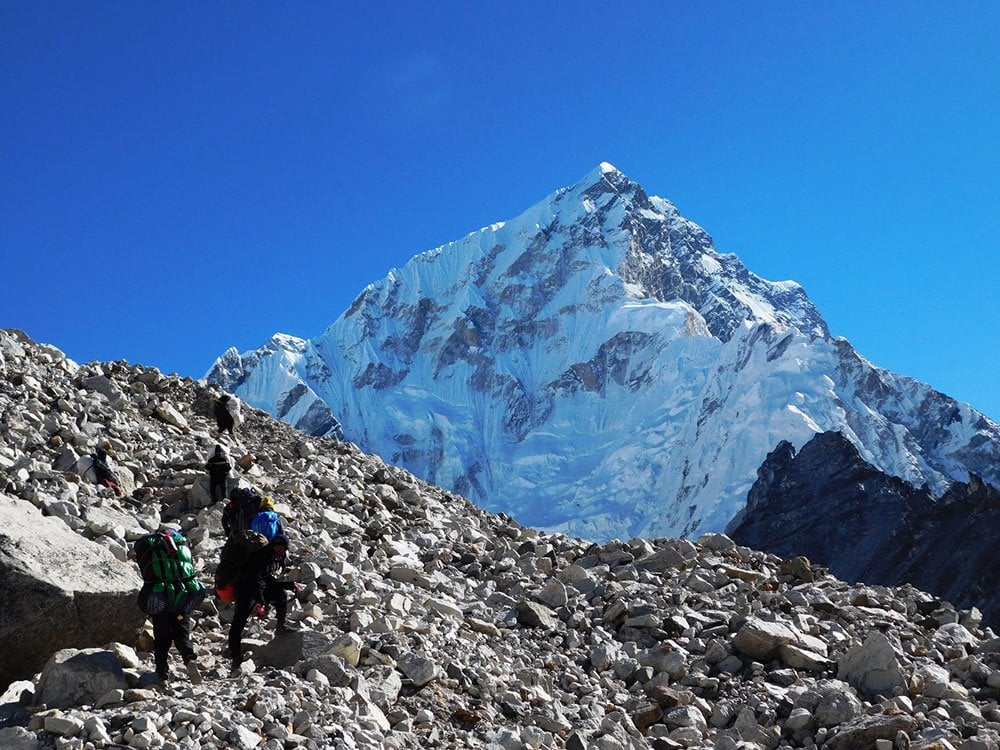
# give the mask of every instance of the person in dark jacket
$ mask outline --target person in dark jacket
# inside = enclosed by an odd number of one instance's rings
[[[210,478],[210,492],[213,502],[223,502],[226,498],[226,488],[231,465],[224,447],[217,444],[205,466]]]
[[[285,591],[297,591],[297,585],[293,582],[277,580],[284,570],[289,543],[288,537],[280,533],[266,546],[248,556],[243,562],[235,584],[236,591],[235,610],[229,633],[229,650],[233,671],[237,671],[242,659],[242,634],[248,620],[256,605],[264,607],[268,604],[274,605],[277,620],[276,635],[283,635],[295,629],[286,623],[287,601]]]
[[[104,448],[98,448],[92,457],[93,463],[93,470],[97,484],[111,488],[114,492],[116,496],[122,496],[122,491],[114,474],[108,462],[108,454]]]
[[[216,420],[219,433],[228,432],[230,437],[234,437],[234,429],[239,426],[242,420],[239,400],[234,398],[228,394],[224,393],[213,402],[213,412]]]

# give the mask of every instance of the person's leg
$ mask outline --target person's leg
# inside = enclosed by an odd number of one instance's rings
[[[265,596],[268,602],[274,606],[276,617],[276,634],[282,634],[291,629],[286,622],[287,610],[287,597],[284,589],[276,584],[270,584],[265,590]]]
[[[149,616],[153,624],[154,642],[154,657],[155,671],[160,677],[165,679],[168,674],[168,655],[172,637],[172,624],[170,619],[172,615],[167,612]]]
[[[238,665],[242,660],[242,653],[241,644],[242,634],[253,606],[253,601],[251,597],[237,592],[234,614],[229,633],[229,643],[230,657],[234,665]]]
[[[172,622],[172,641],[185,663],[195,658],[195,652],[190,642],[189,625],[189,620],[186,616],[174,614]]]

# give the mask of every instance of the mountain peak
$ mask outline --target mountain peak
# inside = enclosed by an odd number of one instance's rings
[[[722,528],[741,506],[767,451],[781,439],[800,447],[815,431],[842,430],[881,468],[936,487],[964,467],[1000,465],[1000,434],[937,418],[952,413],[943,399],[911,416],[906,407],[929,398],[919,385],[888,386],[846,348],[832,345],[825,322],[800,286],[756,277],[735,255],[719,255],[707,232],[604,161],[573,185],[556,190],[517,217],[422,254],[367,289],[324,333],[293,352],[273,340],[212,377],[238,386],[237,395],[292,422],[317,399],[324,400],[350,440],[443,486],[543,528],[569,530],[595,538],[693,534]]]
[[[622,172],[609,162],[601,162],[598,166],[594,168],[587,173],[579,180],[575,184],[571,189],[575,192],[584,192],[599,184],[610,184],[619,190],[630,181]]]

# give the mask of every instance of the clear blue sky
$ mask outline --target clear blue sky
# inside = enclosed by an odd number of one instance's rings
[[[0,250],[5,281],[0,299],[0,324],[55,344],[79,361],[123,358],[198,377],[226,347],[254,348],[277,330],[306,337],[321,333],[365,286],[418,253],[515,214],[607,160],[710,231],[720,251],[738,253],[752,270],[769,279],[802,282],[832,327],[876,364],[913,376],[1000,419],[998,259],[1000,240],[1000,2],[773,2],[93,3],[8,1],[0,4]]]

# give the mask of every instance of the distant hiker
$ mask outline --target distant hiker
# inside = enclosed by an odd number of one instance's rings
[[[116,496],[122,496],[122,491],[115,475],[110,466],[108,452],[103,448],[98,448],[92,458],[92,466],[96,483],[109,488],[113,490]]]
[[[217,443],[205,466],[210,478],[210,494],[213,502],[221,502],[225,500],[227,483],[232,466],[225,448]]]
[[[229,633],[229,650],[233,671],[237,671],[242,659],[242,635],[246,624],[256,605],[274,605],[277,620],[276,634],[280,636],[298,628],[286,624],[287,603],[285,591],[300,591],[297,583],[276,580],[284,571],[289,543],[288,537],[279,533],[268,545],[249,555],[243,562],[235,584],[235,610]],[[267,610],[257,609],[262,614]]]
[[[213,412],[216,420],[219,433],[227,432],[232,437],[234,437],[234,431],[242,422],[240,403],[239,399],[224,393],[213,402]]]
[[[259,510],[255,515],[251,523],[250,528],[254,531],[264,535],[270,543],[278,534],[284,534],[283,525],[276,511],[274,502],[270,496],[265,496],[261,501]]]
[[[205,588],[197,579],[188,543],[182,532],[169,528],[164,528],[139,538],[132,547],[144,581],[138,597],[139,608],[148,615],[153,625],[154,647],[155,681],[164,681],[169,677],[168,654],[171,643],[178,649],[191,681],[196,684],[201,682],[201,676],[189,635],[190,613],[204,600]]]
[[[229,501],[223,509],[222,524],[224,532],[229,539],[239,532],[249,529],[254,518],[259,510],[262,499],[260,494],[252,488],[234,487],[229,493]]]

